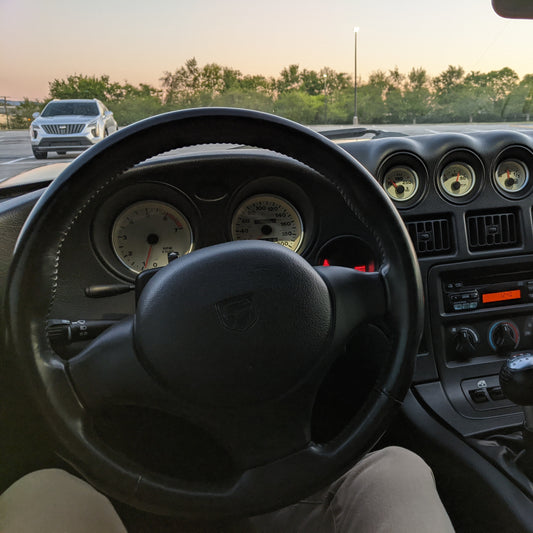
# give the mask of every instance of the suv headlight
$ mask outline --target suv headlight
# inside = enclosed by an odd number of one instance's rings
[[[99,121],[94,121],[90,123],[89,123],[87,127],[87,128],[91,129],[91,134],[95,137],[99,137],[100,135],[100,128],[98,122]]]

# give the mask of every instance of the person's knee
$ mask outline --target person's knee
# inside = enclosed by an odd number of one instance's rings
[[[418,455],[408,449],[396,446],[391,446],[372,453],[367,456],[377,462],[381,462],[387,465],[388,468],[400,468],[403,470],[414,472],[418,475],[423,475],[423,474],[432,476],[432,471],[425,461]]]
[[[432,471],[423,459],[416,454],[402,447],[391,446],[368,454],[340,479],[343,487],[364,487],[366,491],[371,487],[389,487],[389,491],[393,487],[414,483],[418,486],[434,487],[434,477]]]
[[[70,531],[81,533],[100,531],[125,533],[125,529],[109,500],[83,480],[59,469],[45,469],[30,473],[21,478],[0,495],[0,531],[32,532],[37,531],[47,532]]]

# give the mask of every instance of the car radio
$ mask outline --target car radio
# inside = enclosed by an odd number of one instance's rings
[[[443,282],[444,303],[446,312],[454,312],[471,311],[486,308],[521,304],[533,302],[533,276],[531,279],[515,280],[491,283],[476,283],[460,281],[448,282]]]

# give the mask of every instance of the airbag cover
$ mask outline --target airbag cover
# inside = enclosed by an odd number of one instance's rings
[[[199,250],[172,262],[151,279],[143,291],[137,308],[135,326],[135,342],[142,361],[160,382],[185,399],[210,405],[235,406],[271,400],[288,392],[307,376],[323,354],[331,328],[332,312],[328,289],[316,271],[301,257],[278,244],[250,241],[242,241],[222,244]]]

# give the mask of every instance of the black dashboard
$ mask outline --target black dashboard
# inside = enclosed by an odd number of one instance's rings
[[[523,415],[503,396],[496,376],[506,355],[533,348],[533,237],[532,214],[533,184],[533,133],[509,131],[400,137],[338,143],[374,174],[402,215],[419,259],[426,298],[426,324],[416,368],[414,387],[421,400],[465,437],[519,424]],[[331,183],[303,164],[275,153],[241,147],[151,160],[127,171],[98,191],[77,212],[62,246],[63,260],[58,273],[59,281],[50,316],[57,320],[113,323],[135,310],[135,294],[129,290],[138,271],[164,266],[169,252],[179,255],[214,244],[242,238],[259,238],[281,243],[302,255],[313,265],[342,265],[369,272],[379,268],[380,256],[370,230],[355,217]],[[13,246],[22,222],[40,193],[36,191],[1,203],[0,209],[5,225],[5,246]],[[112,297],[86,297],[108,287],[120,288]],[[63,348],[66,357],[80,349],[75,344]]]
[[[406,225],[418,255],[426,296],[426,318],[425,333],[418,357],[414,387],[421,400],[446,422],[465,437],[511,427],[522,422],[522,413],[506,399],[499,386],[498,374],[503,361],[508,355],[531,350],[533,346],[533,248],[532,205],[533,136],[530,132],[499,131],[467,134],[444,134],[386,139],[342,145],[356,158],[387,188],[400,172],[400,178],[406,180],[407,200],[393,197],[399,194],[394,186],[391,196]],[[418,181],[415,193],[409,190],[414,174]]]

